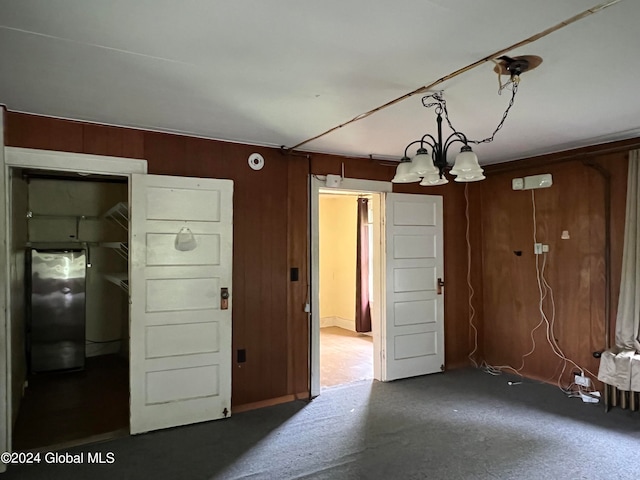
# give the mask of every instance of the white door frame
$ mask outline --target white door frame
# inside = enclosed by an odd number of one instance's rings
[[[0,352],[0,392],[5,391],[4,395],[0,395],[0,452],[10,451],[11,441],[11,430],[12,418],[10,402],[11,394],[8,388],[10,380],[9,376],[11,371],[9,341],[7,326],[10,322],[6,315],[8,311],[7,300],[9,298],[10,270],[6,254],[9,247],[9,232],[7,226],[7,219],[10,206],[7,200],[8,190],[5,183],[5,171],[4,124],[5,112],[4,108],[0,107],[0,199],[5,200],[5,207],[0,209],[0,225],[4,230],[2,237],[3,244],[0,248],[0,265],[4,265],[4,271],[0,278],[0,350],[4,344],[4,348]],[[7,465],[0,461],[0,472],[5,472]]]
[[[311,396],[314,397],[320,394],[320,335],[319,290],[319,203],[320,189],[326,188],[325,182],[311,175],[310,201],[311,211],[310,217],[311,227],[311,344]],[[390,182],[344,178],[339,188],[331,189],[339,191],[354,191],[383,194],[392,191],[392,183]],[[382,328],[385,318],[385,309],[382,303],[384,295],[377,296],[375,301],[380,303],[379,310],[381,315],[373,317],[379,318],[379,322],[374,321],[373,329],[374,351],[374,373],[381,372],[382,362],[380,353]],[[380,225],[384,217],[384,198],[381,198]],[[381,267],[384,267],[384,251],[381,244]],[[380,282],[384,282],[384,272],[380,272]],[[384,232],[381,228],[381,242],[384,242]],[[381,283],[379,291],[384,292]]]
[[[4,302],[4,309],[0,309],[0,366],[4,362],[5,368],[0,374],[0,391],[6,392],[0,399],[0,451],[11,451],[12,445],[12,378],[11,326],[10,315],[11,310],[10,299],[9,262],[6,261],[10,254],[9,250],[11,235],[11,202],[8,173],[10,168],[23,168],[122,176],[129,180],[133,173],[147,173],[147,164],[146,160],[32,149],[12,147],[5,147],[0,154],[3,158],[2,167],[0,174],[0,198],[5,198],[5,207],[0,214],[0,225],[4,226],[3,245],[0,254],[0,261],[4,266],[4,273],[1,278],[4,283],[0,297],[0,308]],[[7,467],[0,462],[0,473]]]

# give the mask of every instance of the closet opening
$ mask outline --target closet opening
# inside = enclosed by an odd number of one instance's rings
[[[129,434],[129,388],[128,201],[128,177],[12,167],[8,169],[10,191],[9,248],[11,308],[10,348],[11,354],[11,395],[12,447],[14,451],[37,450],[54,450]]]

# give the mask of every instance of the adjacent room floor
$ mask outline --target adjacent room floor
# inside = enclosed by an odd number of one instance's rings
[[[373,378],[373,340],[371,335],[362,334],[333,326],[335,327],[325,327],[320,329],[320,343],[321,387],[329,387]]]
[[[19,451],[66,446],[82,444],[88,441],[95,441],[124,434],[128,436],[129,418],[129,397],[128,364],[125,359],[117,354],[86,358],[86,368],[82,371],[38,374],[29,376],[29,384],[22,401],[14,429],[13,442],[13,449]]]

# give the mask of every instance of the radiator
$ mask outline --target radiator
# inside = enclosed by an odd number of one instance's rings
[[[605,408],[608,409],[614,407],[636,411],[640,411],[640,392],[624,391],[610,385],[605,384],[604,392],[605,400]]]

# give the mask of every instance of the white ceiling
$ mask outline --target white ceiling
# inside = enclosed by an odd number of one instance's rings
[[[343,0],[308,1],[302,0],[0,0],[0,101],[10,110],[264,145],[290,147],[595,6],[606,0],[403,0],[399,1]],[[640,72],[637,54],[640,43],[640,1],[624,0],[519,49],[507,55],[540,55],[544,61],[538,68],[523,75],[516,102],[505,125],[493,142],[474,149],[485,164],[614,140],[640,136],[640,98],[636,87]],[[409,142],[435,129],[435,114],[421,106],[421,95],[417,95],[301,147],[305,150],[380,158],[399,158]],[[507,105],[511,92],[497,96],[498,78],[490,61],[441,84],[454,125],[472,139],[489,137]]]

